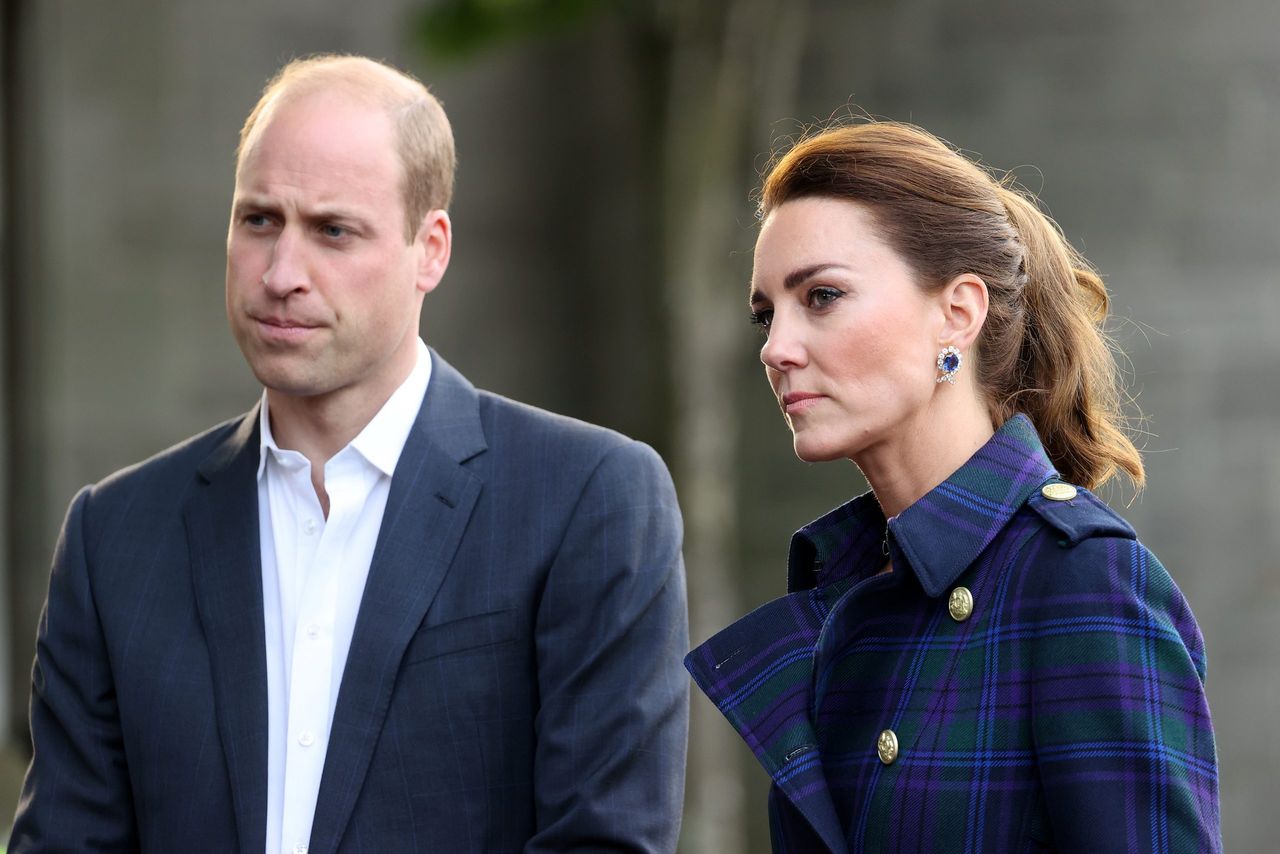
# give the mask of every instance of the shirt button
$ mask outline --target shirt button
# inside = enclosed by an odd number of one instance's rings
[[[314,534],[317,529],[317,525],[314,519],[308,519],[304,521],[303,528],[305,534],[310,535]]]
[[[1041,493],[1045,498],[1056,501],[1069,501],[1077,497],[1078,491],[1076,487],[1068,483],[1056,482],[1045,485],[1041,490]]]
[[[299,744],[304,747],[309,747],[315,742],[314,734],[310,731],[304,731],[299,734],[298,739]]]
[[[948,610],[952,618],[959,623],[968,619],[973,612],[974,600],[969,588],[958,586],[951,592],[948,602]]]
[[[885,729],[879,735],[876,743],[877,751],[880,761],[886,765],[890,765],[897,759],[899,751],[897,738],[895,733],[889,729]]]
[[[308,850],[308,846],[304,844],[300,844],[294,846],[292,850],[294,854],[307,854]]]
[[[312,624],[306,627],[306,633],[309,639],[315,639],[319,636],[320,632],[319,626],[315,624]]]

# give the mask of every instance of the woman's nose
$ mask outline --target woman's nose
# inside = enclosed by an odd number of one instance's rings
[[[769,329],[768,336],[760,352],[760,360],[767,367],[777,371],[784,371],[788,369],[803,366],[807,360],[807,353],[800,335],[800,331],[795,324],[780,319],[775,311],[773,321]]]

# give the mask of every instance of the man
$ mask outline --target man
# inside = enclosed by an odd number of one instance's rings
[[[687,720],[687,684],[679,668],[687,637],[679,514],[668,473],[651,449],[610,432],[479,392],[418,339],[419,307],[444,274],[451,251],[452,132],[438,103],[417,80],[364,58],[322,57],[290,64],[269,85],[242,130],[227,251],[226,305],[233,334],[265,393],[256,409],[81,492],[70,507],[54,560],[48,599],[39,628],[31,707],[33,752],[9,851],[306,852],[672,851],[678,833]]]

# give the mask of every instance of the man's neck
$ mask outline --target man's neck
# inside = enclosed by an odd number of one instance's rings
[[[368,424],[393,392],[394,388],[380,399],[369,397],[363,400],[349,400],[339,392],[323,396],[293,397],[267,389],[268,412],[271,432],[278,448],[301,452],[310,462],[311,481],[324,515],[328,517],[329,503],[324,477],[325,464],[352,441]]]
[[[282,449],[299,451],[316,467],[322,468],[327,461],[349,444],[372,419],[394,390],[379,399],[351,400],[340,392],[322,396],[294,397],[268,389],[267,394],[271,431],[277,445]]]
[[[417,362],[418,355],[416,347],[405,364],[382,383],[376,385],[364,384],[336,390],[325,394],[304,396],[289,395],[274,389],[266,389],[267,406],[271,435],[279,449],[296,451],[304,455],[310,463],[312,482],[327,518],[328,499],[324,484],[324,471],[326,463],[349,444],[363,431],[412,373]]]

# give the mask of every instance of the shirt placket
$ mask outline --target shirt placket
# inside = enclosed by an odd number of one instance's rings
[[[304,852],[309,839],[317,794],[327,750],[333,682],[334,631],[345,543],[350,539],[360,479],[336,458],[326,466],[325,481],[330,507],[327,521],[322,515],[317,501],[313,513],[300,514],[301,538],[311,550],[299,549],[300,593],[291,639],[292,661],[289,677],[288,715],[282,849],[286,852]]]

